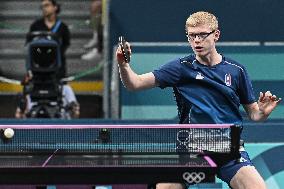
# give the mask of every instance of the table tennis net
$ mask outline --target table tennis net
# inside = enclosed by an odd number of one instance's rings
[[[201,153],[232,153],[239,148],[239,142],[240,130],[235,126],[212,128],[202,128],[181,127],[180,129],[178,124],[177,127],[167,127],[159,126],[145,127],[141,128],[137,126],[123,128],[123,126],[118,127],[102,126],[93,126],[82,128],[74,126],[70,126],[70,128],[62,128],[53,126],[50,128],[14,128],[14,137],[6,140],[3,136],[0,145],[0,153],[42,153],[56,151],[64,153],[105,153],[156,154]]]

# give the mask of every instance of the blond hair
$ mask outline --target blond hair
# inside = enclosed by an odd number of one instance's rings
[[[212,30],[213,31],[218,29],[218,21],[216,17],[212,14],[208,12],[203,11],[199,11],[199,12],[194,13],[190,15],[186,21],[186,23],[185,28],[187,32],[187,28],[190,27],[195,27],[199,25],[207,24]]]

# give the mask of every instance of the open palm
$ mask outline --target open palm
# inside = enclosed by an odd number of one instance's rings
[[[273,110],[280,102],[283,99],[279,98],[278,98],[274,95],[272,95],[270,91],[268,91],[265,93],[260,92],[260,94],[258,102],[259,110],[265,115],[269,115]]]

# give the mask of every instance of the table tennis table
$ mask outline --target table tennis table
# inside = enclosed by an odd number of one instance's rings
[[[238,136],[240,131],[235,125],[215,125],[212,131],[212,125],[91,125],[0,125],[0,129],[10,128],[14,129],[15,133],[14,137],[10,139],[1,138],[0,147],[0,184],[25,184],[40,185],[81,184],[150,184],[165,182],[175,182],[186,183],[190,185],[198,183],[210,183],[215,182],[215,177],[217,170],[217,165],[210,157],[211,150],[213,149],[213,153],[223,153],[234,154],[239,144],[233,135]],[[198,135],[199,145],[202,149],[197,148],[195,143],[197,139],[188,139],[191,134]],[[207,130],[214,139],[207,136],[206,138],[200,128]],[[206,149],[205,143],[210,144]],[[213,147],[219,145],[218,149]],[[212,141],[216,143],[212,145]]]

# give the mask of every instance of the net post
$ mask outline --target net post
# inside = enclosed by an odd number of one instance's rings
[[[235,159],[239,159],[240,157],[239,149],[240,147],[240,138],[241,132],[243,127],[240,125],[239,125],[236,124],[231,126],[231,153],[232,157],[237,158]]]

